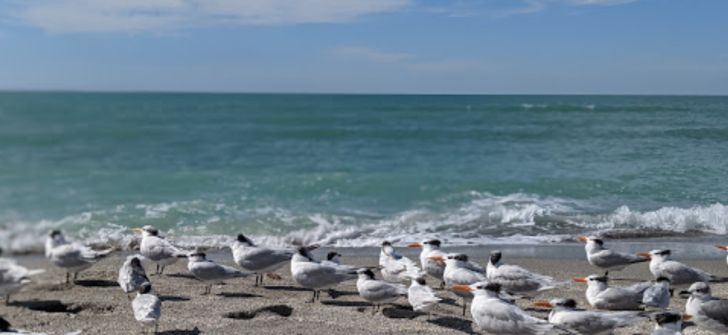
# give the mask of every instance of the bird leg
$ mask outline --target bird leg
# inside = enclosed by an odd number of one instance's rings
[[[263,286],[263,282],[264,276],[263,274],[260,274],[260,286]]]
[[[158,332],[158,324],[155,323],[154,332],[154,334],[157,334]]]
[[[467,304],[465,298],[463,298],[463,308],[462,315],[465,316],[466,314]]]
[[[161,266],[160,272],[159,275],[161,276],[163,274],[165,266]]]
[[[312,290],[313,294],[312,298],[310,302],[310,303],[314,303],[315,302],[316,294],[316,290]]]
[[[608,277],[609,271],[605,271],[604,276],[604,277]]]
[[[5,304],[8,305],[9,305],[10,301],[10,296],[9,294],[7,295],[6,296]]]
[[[78,272],[74,273],[73,279],[73,283],[75,284],[77,280],[78,274]]]
[[[66,278],[66,284],[70,284],[70,273],[67,273]]]

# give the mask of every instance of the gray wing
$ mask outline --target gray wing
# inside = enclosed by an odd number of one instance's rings
[[[711,277],[710,275],[700,270],[676,261],[665,261],[659,269],[661,274],[669,279],[671,284],[676,285],[685,285],[700,281],[709,281]]]
[[[599,305],[605,306],[609,309],[618,310],[625,310],[640,309],[640,307],[642,296],[626,289],[617,287],[611,287],[598,294],[597,299],[602,303]]]
[[[545,334],[552,330],[553,326],[544,320],[533,317],[514,305],[503,302],[498,302],[494,304],[484,304],[477,306],[474,305],[471,311],[476,322],[489,333],[500,334],[511,334],[528,335]]]
[[[211,261],[206,261],[204,262],[199,262],[194,265],[194,270],[193,274],[200,280],[220,280],[228,278],[240,277],[244,277],[249,276],[231,267],[226,266],[215,263]]]
[[[256,271],[265,269],[273,265],[291,260],[294,252],[287,250],[280,250],[257,247],[250,250],[245,250],[243,253],[244,257],[240,260],[239,265],[244,268],[251,271]]]
[[[308,263],[301,276],[304,277],[302,281],[308,283],[315,283],[315,287],[324,287],[337,284],[344,281],[357,278],[356,275],[347,274],[343,269],[338,268],[315,263]]]
[[[615,252],[607,249],[593,254],[589,258],[592,263],[597,266],[606,268],[616,266],[624,265],[633,263],[644,262],[649,261],[649,258],[631,254]]]
[[[408,293],[408,299],[410,303],[413,307],[422,306],[427,304],[436,303],[442,300],[434,295],[434,291],[430,288],[426,286],[414,286],[409,288]]]
[[[377,280],[369,280],[364,283],[362,289],[362,295],[367,299],[376,301],[383,300],[394,297],[404,295],[407,293],[407,289],[404,285],[400,284],[395,284]]]
[[[487,280],[484,274],[477,272],[472,271],[465,269],[459,269],[454,271],[445,279],[448,286],[457,285],[469,285],[475,283],[482,282]]]
[[[728,326],[728,300],[714,300],[704,303],[700,309],[704,315],[711,319],[716,321],[723,325],[724,327]]]
[[[94,264],[96,260],[91,253],[86,253],[70,244],[57,247],[52,250],[52,258],[59,266],[64,267],[75,267],[89,265]]]
[[[502,265],[494,271],[492,281],[493,281],[502,285],[508,290],[516,293],[523,292],[532,292],[551,287],[554,287],[559,284],[555,282],[552,277],[545,276],[533,273],[519,266],[511,265]]]
[[[186,255],[186,253],[166,240],[161,238],[158,238],[153,240],[147,244],[147,248],[144,253],[148,257],[153,260],[158,260],[172,258],[180,256]]]
[[[654,307],[665,308],[669,306],[670,300],[669,289],[666,288],[660,285],[654,285],[644,291],[643,296],[643,303],[647,306]]]

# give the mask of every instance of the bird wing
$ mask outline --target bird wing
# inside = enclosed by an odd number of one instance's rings
[[[701,305],[700,311],[706,316],[711,319],[718,322],[724,326],[728,326],[728,300],[713,300],[705,303]]]
[[[270,267],[273,265],[292,260],[293,252],[289,250],[271,249],[263,247],[245,247],[245,249],[238,249],[236,259],[236,261],[239,265],[247,270],[254,271],[262,270]]]
[[[668,307],[670,300],[669,289],[660,285],[654,285],[644,291],[643,296],[643,303],[648,306],[655,307]]]
[[[350,280],[358,277],[355,275],[346,273],[342,269],[317,263],[309,262],[296,264],[300,267],[300,275],[302,278],[302,282],[314,284],[315,287],[324,287],[337,284],[343,281]]]
[[[395,284],[382,281],[378,280],[366,280],[362,285],[361,291],[362,295],[366,294],[367,298],[368,299],[376,301],[377,300],[382,300],[390,298],[407,294],[407,289],[404,285],[400,284]]]
[[[136,320],[140,321],[144,321],[157,320],[161,317],[161,300],[155,296],[150,294],[143,294],[145,295],[140,295],[135,298],[132,304]]]
[[[600,303],[601,308],[614,310],[635,309],[639,309],[641,301],[642,295],[625,289],[620,287],[610,287],[598,294],[597,299]]]
[[[708,274],[700,270],[676,261],[663,261],[659,268],[659,275],[667,277],[672,285],[678,285],[691,284],[700,281],[709,281],[711,276]]]
[[[445,279],[448,286],[457,285],[468,285],[479,282],[486,281],[486,276],[482,273],[473,271],[468,269],[460,268],[448,273],[448,275]]]
[[[195,263],[193,267],[194,270],[193,273],[198,279],[203,280],[220,280],[228,278],[239,277],[243,277],[247,275],[231,267],[226,266],[218,264],[212,261],[208,261],[200,262]]]
[[[408,293],[408,299],[410,303],[413,307],[421,306],[434,303],[441,301],[441,299],[435,296],[434,291],[430,288],[426,286],[417,285],[409,288]]]
[[[636,294],[642,294],[653,285],[653,283],[649,281],[645,281],[645,282],[635,284],[628,287],[623,288],[625,289]]]
[[[633,263],[649,261],[649,258],[644,257],[636,255],[625,253],[621,253],[617,252],[607,249],[594,253],[589,258],[592,263],[597,266],[606,268],[616,266],[624,265]]]
[[[517,306],[505,302],[498,299],[489,299],[484,303],[478,303],[474,302],[471,311],[476,322],[489,333],[502,334],[520,334],[524,335],[537,334],[544,334],[553,329],[553,326],[547,322],[529,315]]]

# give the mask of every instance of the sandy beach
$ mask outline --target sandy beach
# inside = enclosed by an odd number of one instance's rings
[[[263,287],[253,287],[253,277],[230,281],[225,285],[214,287],[211,295],[202,296],[203,286],[187,272],[186,261],[181,261],[167,268],[165,275],[151,277],[156,293],[164,300],[159,334],[238,334],[242,333],[319,334],[323,331],[339,334],[418,334],[422,333],[455,334],[479,332],[469,315],[462,317],[459,302],[451,292],[437,291],[437,295],[445,299],[429,321],[426,315],[413,312],[404,298],[400,299],[395,306],[387,306],[374,316],[369,304],[358,296],[354,280],[343,284],[338,288],[342,294],[334,299],[322,293],[321,303],[308,303],[312,293],[297,286],[291,279],[288,266],[281,270],[283,280],[277,281],[267,278]],[[30,268],[46,268],[47,272],[34,278],[35,282],[13,297],[9,306],[0,306],[0,314],[13,324],[15,328],[57,333],[80,330],[87,334],[140,334],[143,328],[134,320],[130,298],[116,285],[117,272],[126,254],[118,253],[80,274],[76,286],[59,283],[66,278],[64,273],[38,256],[19,258],[20,263]],[[552,276],[563,281],[599,272],[582,259],[509,258],[506,262],[523,266],[533,271]],[[612,285],[627,285],[640,281],[652,279],[647,264],[638,264],[612,275]],[[556,297],[576,298],[580,307],[588,307],[584,296],[585,284],[570,283],[563,288],[543,294],[538,300],[546,300]],[[728,276],[728,268],[724,260],[691,261],[685,262],[720,276]],[[616,330],[615,334],[649,334],[655,325],[649,321],[644,321],[627,328]],[[344,263],[363,266],[376,266],[377,257],[346,257],[347,249],[340,249]],[[517,303],[533,315],[546,318],[548,310],[530,307],[533,301],[524,300]],[[716,284],[712,286],[715,297],[728,297],[728,284]],[[234,265],[227,253],[217,253],[208,257],[225,264]],[[673,309],[684,311],[685,300],[675,295],[671,303]],[[709,334],[691,325],[684,334]],[[486,259],[478,258],[479,264],[486,264]],[[154,265],[147,264],[148,272]],[[436,286],[433,279],[429,286]]]

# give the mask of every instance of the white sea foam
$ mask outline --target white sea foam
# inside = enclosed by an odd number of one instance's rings
[[[24,222],[0,222],[0,242],[4,248],[17,251],[41,251],[44,240],[50,230],[60,229],[76,240],[97,245],[110,245],[125,249],[133,248],[140,238],[130,229],[145,224],[159,225],[169,239],[183,247],[223,248],[229,245],[238,233],[249,235],[258,243],[279,246],[313,244],[342,247],[378,246],[384,238],[393,242],[407,243],[435,236],[452,245],[510,244],[515,243],[546,243],[570,240],[577,234],[590,234],[623,237],[644,237],[688,233],[727,234],[728,230],[728,206],[717,204],[688,208],[666,207],[651,211],[636,211],[624,205],[611,212],[598,213],[586,203],[567,199],[541,197],[522,193],[500,196],[479,192],[469,192],[442,201],[457,204],[448,209],[433,209],[430,205],[391,215],[385,215],[357,210],[334,213],[297,213],[291,210],[272,207],[261,207],[242,210],[235,206],[197,201],[128,206],[118,206],[107,211],[85,212],[56,221]]]

